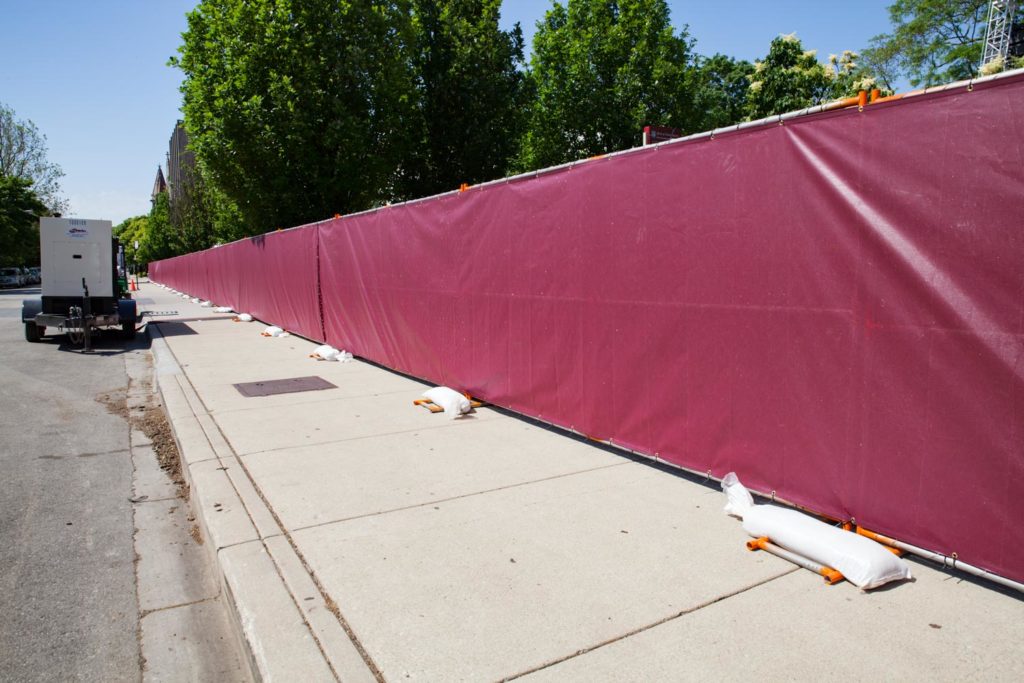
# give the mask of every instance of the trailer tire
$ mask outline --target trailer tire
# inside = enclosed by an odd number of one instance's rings
[[[134,339],[136,335],[136,327],[134,321],[124,321],[121,325],[122,336],[128,340]]]
[[[33,343],[40,343],[45,328],[39,326],[34,322],[25,322],[25,337],[28,342]]]

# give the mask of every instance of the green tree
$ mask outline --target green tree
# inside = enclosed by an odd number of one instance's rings
[[[793,33],[774,38],[764,60],[755,63],[747,95],[748,117],[754,119],[801,109],[836,99],[855,95],[859,90],[872,88],[876,82],[856,62],[857,54],[846,50],[841,56],[831,55],[827,64],[818,63],[815,50],[804,50],[800,40]]]
[[[414,63],[418,88],[423,142],[410,150],[417,161],[404,163],[403,169],[411,164],[407,196],[423,196],[452,189],[463,182],[476,183],[504,176],[515,153],[523,127],[527,91],[525,77],[520,68],[524,64],[522,31],[517,23],[510,32],[499,29],[501,0],[414,0]]]
[[[174,201],[169,203],[169,220],[174,232],[174,244],[177,251],[184,253],[205,249],[221,242],[228,242],[247,236],[244,222],[238,209],[228,197],[208,180],[200,164],[183,168],[182,177],[174,196]]]
[[[31,181],[25,178],[0,175],[0,266],[31,266],[39,264],[39,217],[49,215],[50,211],[33,190]]]
[[[147,263],[172,257],[184,253],[170,220],[170,206],[168,193],[165,191],[158,194],[154,200],[153,206],[146,222],[146,239],[144,243],[140,243],[139,263]]]
[[[148,242],[148,226],[149,218],[147,214],[128,218],[113,228],[114,235],[124,248],[127,262],[131,265],[136,265],[143,268],[151,259],[147,256]],[[138,249],[134,246],[137,241],[139,245]]]
[[[983,44],[988,15],[989,0],[896,0],[889,8],[892,31],[874,37],[864,52],[865,62],[878,74],[881,81],[890,88],[900,76],[906,75],[914,86],[930,86],[968,78],[975,74],[982,56]]]
[[[416,103],[410,54],[411,28],[409,0],[349,0],[202,0],[190,14],[179,57],[170,61],[184,72],[183,107],[190,143],[212,182],[234,201],[249,226],[256,231],[284,227],[364,208],[383,201],[394,191],[395,176],[409,145],[407,126]]]
[[[48,152],[45,135],[41,134],[33,122],[28,120],[17,120],[12,109],[0,103],[0,176],[17,177],[29,180],[33,191],[52,214],[66,212],[68,208],[68,201],[61,196],[60,179],[65,175],[60,167],[47,159]]]
[[[523,169],[531,169],[636,146],[644,125],[665,125],[693,131],[693,102],[686,73],[690,66],[692,43],[685,29],[677,33],[670,24],[668,6],[664,0],[568,0],[568,7],[556,2],[539,23],[534,39],[530,73],[536,92],[518,164]]]
[[[717,54],[709,58],[699,57],[696,61],[696,68],[690,72],[691,85],[694,101],[691,130],[700,131],[711,130],[740,122],[745,118],[747,110],[747,95],[751,76],[754,71],[754,65],[744,60],[737,60],[721,54]]]

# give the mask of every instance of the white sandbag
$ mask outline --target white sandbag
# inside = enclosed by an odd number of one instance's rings
[[[344,350],[339,353],[338,360],[340,362],[351,362],[354,358],[353,354]]]
[[[735,473],[728,473],[721,483],[728,499],[725,510],[728,514],[742,518],[744,531],[756,538],[767,537],[775,544],[842,573],[847,580],[864,590],[875,588],[891,581],[911,578],[911,572],[907,563],[878,543],[860,535],[834,527],[795,510],[769,505],[755,505],[749,492],[739,481]]]
[[[252,315],[245,313],[241,313],[236,316],[237,321],[242,322],[252,322],[253,320]]]
[[[324,344],[315,348],[311,356],[312,357],[318,360],[330,361],[334,362],[339,360],[339,357],[343,352],[329,345]]]
[[[423,398],[428,399],[443,408],[446,415],[453,419],[460,417],[471,409],[470,402],[465,396],[450,388],[441,386],[431,389],[423,393]]]
[[[212,307],[212,302],[208,300],[204,301],[200,304],[201,307],[208,308]]]
[[[283,337],[288,336],[288,333],[281,328],[276,326],[269,326],[262,332],[262,336],[271,337]]]
[[[225,306],[220,306],[213,309],[215,313],[232,313],[233,309],[229,307]]]

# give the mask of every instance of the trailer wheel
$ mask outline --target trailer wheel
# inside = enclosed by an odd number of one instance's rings
[[[136,327],[134,321],[124,321],[121,325],[122,336],[126,339],[130,340],[135,338],[136,334]]]
[[[33,322],[25,322],[25,337],[28,342],[33,343],[40,343],[45,328],[39,326]]]

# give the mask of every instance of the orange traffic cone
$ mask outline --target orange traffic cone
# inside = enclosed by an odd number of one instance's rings
[[[132,279],[129,279],[129,290],[133,292],[137,290],[136,281]]]

